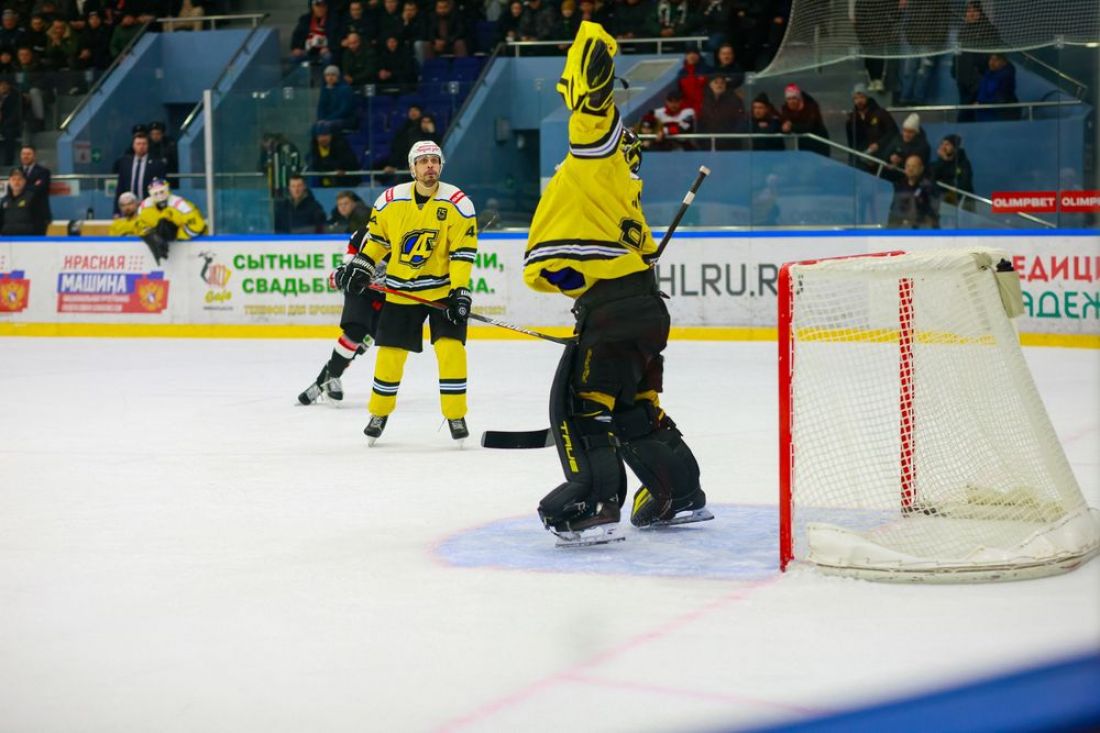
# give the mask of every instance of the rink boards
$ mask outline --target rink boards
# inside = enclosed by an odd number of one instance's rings
[[[140,240],[101,238],[10,238],[0,243],[0,335],[271,337],[324,337],[332,334],[342,309],[342,295],[327,288],[328,273],[342,261],[343,237],[220,236],[174,244],[168,261],[158,264]],[[995,247],[1010,253],[1023,282],[1026,313],[1017,322],[1024,344],[1100,347],[1100,236],[1089,230],[1018,232],[985,230],[926,233],[800,232],[779,233],[695,231],[677,233],[657,269],[676,326],[672,337],[699,339],[775,339],[777,273],[784,262],[891,250],[915,250],[945,247]],[[483,233],[471,283],[477,312],[563,336],[570,332],[570,300],[529,290],[521,280],[525,232]],[[472,338],[509,338],[517,335],[494,327],[472,327]]]

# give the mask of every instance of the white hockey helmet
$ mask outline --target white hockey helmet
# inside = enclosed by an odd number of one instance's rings
[[[445,162],[444,156],[442,151],[438,144],[430,140],[423,140],[413,144],[408,153],[408,163],[410,172],[413,170],[415,162],[418,158],[431,155],[438,156],[440,160],[440,173]]]

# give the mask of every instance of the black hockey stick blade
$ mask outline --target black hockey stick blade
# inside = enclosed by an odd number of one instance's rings
[[[500,431],[488,430],[483,432],[481,442],[482,447],[498,449],[534,449],[554,446],[554,441],[550,428],[545,428],[540,430],[526,431]]]

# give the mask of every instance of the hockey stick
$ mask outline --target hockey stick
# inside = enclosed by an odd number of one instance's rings
[[[524,328],[507,322],[497,320],[471,311],[468,318],[544,340],[563,345],[567,345],[574,342],[574,339],[558,337]],[[389,294],[393,294],[430,307],[434,309],[443,311],[447,310],[447,306],[439,302],[426,299],[380,285],[372,283],[369,287],[373,290]]]
[[[550,428],[528,431],[509,431],[487,430],[483,432],[481,440],[482,447],[497,449],[531,449],[551,447],[555,444]]]
[[[699,171],[689,190],[685,195],[679,209],[662,238],[657,250],[654,254],[646,258],[647,262],[652,265],[659,259],[671,239],[672,235],[678,226],[682,218],[693,201],[698,190],[707,176],[711,173],[707,166],[700,166]]]
[[[534,449],[554,446],[552,433],[549,427],[541,430],[527,431],[502,431],[488,430],[483,432],[481,443],[482,447],[501,449]],[[652,267],[660,257],[687,210],[693,201],[698,190],[711,171],[705,166],[700,166],[699,171],[689,190],[686,194],[678,211],[666,231],[655,253],[646,260]]]

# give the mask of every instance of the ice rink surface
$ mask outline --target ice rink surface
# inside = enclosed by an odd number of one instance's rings
[[[675,342],[669,347],[665,402],[698,456],[716,520],[660,535],[626,529],[627,542],[585,550],[558,550],[535,516],[537,501],[561,479],[555,451],[489,451],[470,441],[460,451],[441,428],[434,355],[411,356],[395,412],[381,441],[368,449],[364,436],[374,351],[345,374],[346,404],[299,407],[295,400],[328,357],[332,341],[6,338],[0,341],[0,729],[7,731],[703,731],[794,719],[931,689],[1100,647],[1100,559],[1068,575],[1014,583],[956,586],[899,586],[825,577],[805,567],[781,577],[775,569],[776,440],[775,343]],[[536,341],[470,341],[470,430],[539,428],[547,425],[545,397],[560,348]],[[1100,351],[1032,348],[1026,355],[1088,503],[1100,506]]]

